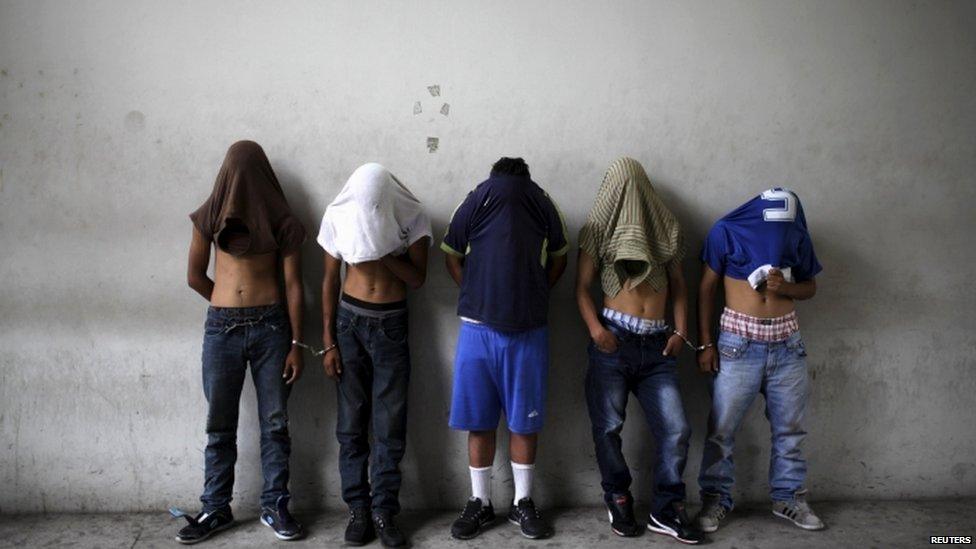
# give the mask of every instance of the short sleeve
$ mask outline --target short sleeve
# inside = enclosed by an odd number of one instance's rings
[[[704,242],[701,254],[701,260],[705,263],[716,273],[720,276],[724,274],[726,262],[726,258],[728,254],[728,242],[727,233],[721,225],[717,223],[709,232]]]
[[[559,256],[564,255],[568,252],[569,245],[566,225],[562,214],[558,207],[551,197],[546,192],[545,197],[547,205],[546,212],[548,230],[547,237],[548,241],[547,250],[548,254],[552,256]]]
[[[275,235],[276,242],[282,254],[287,254],[299,249],[306,239],[306,232],[303,226],[299,220],[293,216],[288,216],[279,225]]]
[[[458,206],[455,210],[449,223],[448,228],[443,241],[439,247],[446,253],[459,257],[465,257],[469,242],[469,231],[470,221],[473,216],[478,204],[476,194],[473,190],[467,196]]]
[[[424,237],[432,237],[432,231],[430,219],[425,213],[421,212],[416,216],[411,224],[407,229],[407,237],[406,242],[408,247]]]
[[[798,264],[791,268],[795,280],[799,282],[808,280],[813,278],[822,271],[822,266],[817,259],[810,236],[806,233],[799,243],[798,258]]]
[[[336,236],[331,221],[325,216],[324,216],[321,224],[319,233],[317,238],[317,242],[328,254],[337,259],[342,260],[342,257],[338,250],[336,243]]]
[[[578,237],[579,248],[585,252],[597,265],[602,261],[599,253],[600,245],[598,241],[599,230],[588,220],[586,221],[580,230]]]

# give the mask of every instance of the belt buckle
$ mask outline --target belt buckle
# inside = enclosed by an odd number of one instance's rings
[[[768,318],[764,319],[760,319],[760,324],[765,325],[772,325],[773,323],[773,319],[769,319]]]

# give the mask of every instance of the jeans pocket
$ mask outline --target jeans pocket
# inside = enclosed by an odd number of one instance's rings
[[[402,344],[407,341],[408,333],[408,326],[406,314],[386,318],[381,321],[379,329],[380,333],[390,342],[396,344]]]
[[[225,330],[225,326],[223,322],[216,319],[208,318],[205,322],[204,331],[206,335],[214,336],[219,335]]]
[[[608,352],[601,349],[591,340],[588,346],[588,350],[591,356],[599,360],[613,362],[613,360],[619,356],[621,343],[618,339],[618,345],[616,350],[612,352]]]
[[[352,327],[353,323],[353,318],[349,315],[345,313],[340,310],[337,314],[336,321],[336,335],[347,333]]]
[[[726,333],[722,333],[719,338],[717,347],[722,358],[734,360],[740,358],[744,353],[749,344],[746,338],[732,334]]]
[[[265,324],[273,333],[280,334],[287,334],[290,327],[287,317],[283,315],[275,315],[265,320]]]
[[[798,331],[797,333],[793,334],[787,342],[787,348],[798,357],[802,358],[807,356],[804,343]]]

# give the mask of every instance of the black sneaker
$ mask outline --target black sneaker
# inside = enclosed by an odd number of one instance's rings
[[[633,500],[630,494],[612,494],[606,502],[607,508],[612,531],[619,536],[628,537],[633,537],[638,535],[640,531],[640,527],[635,518],[633,507]]]
[[[406,538],[402,532],[395,523],[393,515],[389,511],[381,510],[375,510],[372,515],[372,520],[376,533],[385,547],[402,547],[406,545]]]
[[[275,535],[278,539],[287,541],[299,539],[305,534],[302,525],[295,520],[288,510],[288,503],[291,497],[286,495],[278,498],[275,504],[274,508],[268,507],[263,507],[261,514],[261,522],[274,530]]]
[[[480,534],[482,527],[492,524],[495,519],[495,514],[490,501],[487,506],[484,506],[481,499],[472,497],[468,501],[458,519],[455,520],[451,527],[451,534],[453,538],[464,540],[471,539]]]
[[[194,544],[205,540],[217,532],[231,527],[235,523],[229,506],[207,513],[201,513],[194,517],[177,508],[171,508],[169,511],[174,518],[184,518],[188,524],[179,531],[174,540],[182,544]]]
[[[345,532],[344,540],[347,545],[356,546],[360,546],[370,542],[375,538],[375,533],[372,522],[370,518],[370,509],[367,507],[354,507],[349,509],[349,520]]]
[[[690,544],[699,544],[703,539],[702,533],[693,526],[686,513],[683,503],[679,502],[673,502],[670,507],[658,514],[650,513],[647,527],[649,531],[670,536],[683,543]]]
[[[525,537],[531,539],[537,539],[549,537],[553,534],[553,529],[544,519],[541,514],[536,508],[534,502],[529,498],[523,498],[517,502],[513,504],[508,515],[508,521],[521,527],[521,534]]]

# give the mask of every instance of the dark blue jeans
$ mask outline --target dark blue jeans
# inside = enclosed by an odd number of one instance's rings
[[[615,334],[619,343],[617,352],[605,353],[597,349],[591,341],[588,349],[590,364],[586,378],[586,394],[597,458],[602,478],[602,485],[607,501],[615,494],[628,494],[632,478],[621,449],[622,443],[620,435],[625,419],[629,393],[633,392],[640,403],[657,444],[657,452],[654,473],[655,491],[651,511],[656,514],[666,510],[671,502],[685,500],[685,487],[682,478],[686,463],[690,428],[686,419],[678,386],[675,358],[662,356],[667,335],[659,334],[644,336],[637,335],[609,323],[607,328]]]
[[[340,448],[339,464],[343,499],[350,507],[370,507],[398,513],[400,509],[398,498],[402,477],[399,467],[406,445],[407,398],[410,369],[407,311],[383,319],[357,314],[341,306],[337,313],[337,337],[343,368],[338,385],[338,416],[336,433]],[[372,461],[367,466],[370,456],[369,430],[371,421],[373,433]]]
[[[280,305],[261,307],[235,308],[209,307],[206,321],[202,360],[203,385],[209,408],[206,428],[208,440],[205,456],[205,487],[201,499],[204,511],[209,512],[228,506],[232,498],[237,447],[236,443],[240,397],[248,363],[256,390],[261,434],[261,456],[264,482],[260,505],[273,507],[279,496],[288,495],[290,440],[288,429],[287,402],[290,389],[282,377],[286,356],[290,349],[291,329],[285,311]]]

